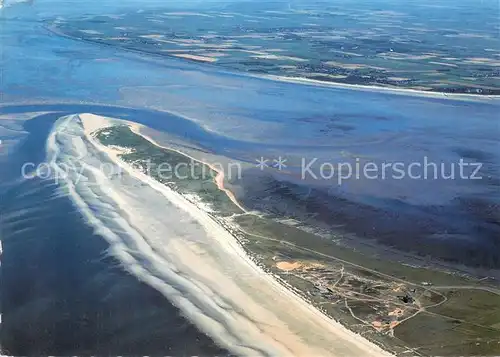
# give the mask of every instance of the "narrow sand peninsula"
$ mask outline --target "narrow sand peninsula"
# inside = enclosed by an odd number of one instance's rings
[[[168,252],[174,264],[186,262],[176,267],[182,270],[183,279],[203,287],[204,294],[196,296],[173,296],[174,304],[176,299],[193,299],[190,306],[198,306],[201,300],[213,297],[205,318],[193,321],[210,336],[239,355],[328,356],[391,356],[387,352],[327,317],[298,296],[287,289],[253,263],[247,256],[234,237],[208,215],[179,194],[138,171],[119,158],[120,147],[108,148],[95,140],[91,135],[97,130],[111,126],[124,121],[117,121],[89,114],[81,114],[80,118],[84,128],[85,136],[96,149],[107,154],[114,163],[122,168],[131,176],[145,183],[181,210],[188,214],[201,224],[210,241],[197,245],[181,239],[168,242]],[[223,308],[223,314],[217,314],[219,321],[224,321],[230,328],[226,339],[210,327],[209,317],[218,307],[217,300]],[[184,306],[184,313],[189,317],[193,317],[192,310]],[[240,344],[231,345],[233,336]],[[128,123],[137,132],[138,127],[134,124]],[[146,222],[150,217],[137,218]],[[124,206],[124,210],[130,210],[129,206]]]

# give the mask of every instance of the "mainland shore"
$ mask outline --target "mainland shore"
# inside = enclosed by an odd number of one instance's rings
[[[81,41],[119,49],[126,52],[140,56],[141,60],[164,58],[166,57],[174,61],[193,63],[202,66],[210,66],[232,75],[271,81],[328,88],[334,88],[359,91],[363,92],[376,92],[419,97],[434,98],[469,101],[480,102],[496,101],[500,100],[500,95],[486,95],[462,93],[453,93],[430,91],[408,88],[389,87],[383,86],[355,84],[344,83],[332,81],[325,81],[301,77],[291,77],[283,75],[257,74],[232,70],[219,66],[214,62],[204,60],[191,56],[181,56],[162,53],[156,53],[143,51],[136,49],[114,46],[116,45],[73,36],[63,32],[54,26],[44,26],[46,30],[58,36],[64,37],[76,41]]]

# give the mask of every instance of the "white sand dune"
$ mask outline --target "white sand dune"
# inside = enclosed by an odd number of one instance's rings
[[[56,173],[61,173],[60,185],[85,216],[88,222],[110,245],[109,252],[121,262],[123,267],[138,278],[156,289],[181,310],[184,315],[218,343],[237,355],[258,356],[390,356],[387,352],[327,317],[280,284],[251,261],[233,237],[204,211],[179,194],[137,170],[119,158],[120,147],[107,148],[92,138],[92,132],[113,125],[114,120],[89,114],[62,118],[56,125],[48,139],[47,150],[48,158]],[[100,168],[104,162],[122,173],[119,177],[104,174]]]

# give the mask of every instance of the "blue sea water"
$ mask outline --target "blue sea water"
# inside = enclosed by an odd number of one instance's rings
[[[228,355],[228,352],[216,346],[206,335],[201,332],[158,292],[124,271],[119,262],[107,253],[107,243],[86,224],[82,215],[67,196],[62,193],[54,179],[35,178],[17,182],[3,178],[1,187],[1,234],[3,250],[2,261],[2,323],[1,340],[2,352],[8,355],[95,355],[96,351],[103,355]],[[25,128],[30,134],[10,160],[9,170],[20,173],[19,163],[29,162],[37,165],[45,160],[46,138],[55,121],[63,112],[39,116],[27,122]]]

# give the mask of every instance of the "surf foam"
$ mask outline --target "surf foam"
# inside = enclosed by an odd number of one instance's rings
[[[268,355],[312,355],[355,356],[386,355],[384,351],[324,316],[259,269],[245,254],[233,237],[204,212],[176,192],[131,167],[118,158],[119,149],[111,150],[98,143],[89,135],[91,131],[113,125],[112,121],[89,115],[63,117],[56,123],[47,141],[47,158],[62,191],[68,195],[81,212],[90,226],[109,243],[109,253],[119,260],[125,269],[160,292],[188,318],[219,344],[237,355],[263,356]],[[107,175],[99,169],[103,163],[113,166],[121,175]]]

